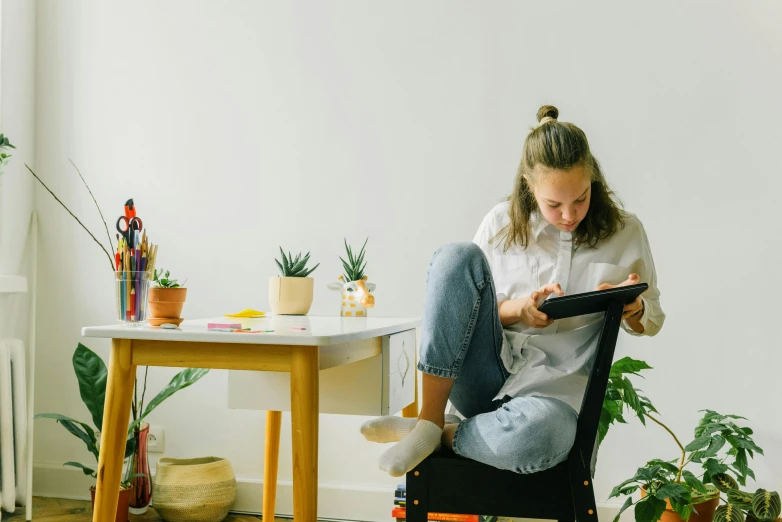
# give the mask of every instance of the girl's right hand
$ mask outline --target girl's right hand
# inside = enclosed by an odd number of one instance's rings
[[[545,313],[538,311],[537,302],[548,297],[551,293],[555,293],[560,296],[565,295],[558,283],[553,283],[541,287],[538,291],[534,291],[531,295],[522,299],[521,308],[520,321],[534,328],[543,328],[548,326],[555,321],[549,318]]]

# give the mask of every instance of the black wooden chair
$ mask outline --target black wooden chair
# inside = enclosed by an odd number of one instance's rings
[[[597,522],[598,518],[592,482],[597,454],[598,426],[621,321],[623,303],[614,300],[608,305],[599,339],[595,362],[589,378],[579,417],[574,445],[567,461],[542,472],[524,475],[496,468],[457,456],[451,452],[442,451],[430,456],[407,475],[406,522],[426,522],[428,512],[488,515],[559,520],[563,522]]]

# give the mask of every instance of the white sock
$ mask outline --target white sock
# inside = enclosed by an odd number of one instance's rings
[[[408,436],[383,453],[379,460],[379,467],[394,477],[399,477],[411,470],[428,456],[439,448],[442,434],[442,429],[437,425],[427,420],[419,420]]]
[[[406,418],[395,416],[383,416],[367,421],[361,425],[361,432],[368,441],[381,443],[396,442],[400,441],[406,437],[415,427],[418,422],[418,418]],[[445,423],[459,423],[461,420],[458,416],[450,414],[445,414]]]

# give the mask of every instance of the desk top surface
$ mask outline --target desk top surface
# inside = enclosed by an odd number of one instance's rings
[[[148,325],[138,326],[109,325],[84,327],[81,332],[84,337],[170,341],[211,342],[247,344],[305,345],[331,345],[397,333],[418,327],[422,323],[418,318],[407,318],[316,316],[270,316],[254,319],[222,317],[183,321],[178,329],[165,329]],[[254,330],[274,330],[270,332],[248,333],[209,331],[208,323],[240,323],[242,327]]]

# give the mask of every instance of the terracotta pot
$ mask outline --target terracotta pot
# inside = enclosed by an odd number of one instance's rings
[[[312,304],[313,298],[314,278],[288,277],[278,277],[274,276],[269,278],[269,301],[270,307],[273,313],[279,315],[306,315]]]
[[[715,512],[720,502],[720,498],[719,497],[694,505],[695,511],[693,511],[688,522],[713,522]],[[682,518],[674,511],[669,501],[666,499],[666,510],[661,517],[660,522],[684,522]],[[646,493],[643,487],[640,491],[641,498],[645,498]]]
[[[149,317],[156,318],[179,318],[186,299],[187,288],[165,288],[153,287],[149,289],[149,296],[148,300],[149,308]]]
[[[130,488],[120,490],[117,509],[115,517],[115,522],[128,522],[129,518],[129,505],[133,491],[132,485]],[[94,510],[95,494],[96,490],[94,485],[90,490],[93,512]]]

